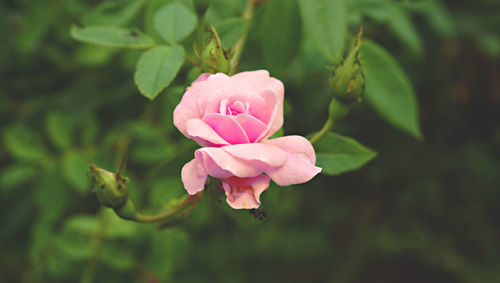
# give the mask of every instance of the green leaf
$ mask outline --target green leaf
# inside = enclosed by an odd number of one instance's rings
[[[122,26],[126,24],[136,16],[141,9],[145,1],[146,0],[131,0],[127,1],[104,1],[98,4],[91,12],[84,16],[83,21],[84,25],[89,26],[89,25],[112,26]]]
[[[298,0],[305,32],[308,37],[314,44],[319,51],[329,60],[335,64],[343,53],[346,30],[346,24],[347,20],[345,0]]]
[[[63,229],[65,233],[75,233],[84,236],[89,236],[95,233],[99,228],[99,219],[94,215],[75,215],[68,219],[64,224]]]
[[[132,252],[127,248],[130,248],[125,245],[119,246],[109,244],[104,246],[101,253],[101,260],[112,268],[119,270],[126,271],[132,268],[134,264],[134,256]]]
[[[47,149],[42,142],[40,137],[34,133],[31,129],[25,126],[19,124],[10,126],[4,130],[3,135],[3,141],[5,146],[7,150],[13,157],[21,159],[33,161],[38,160],[44,157],[47,153]]]
[[[67,235],[61,235],[53,242],[58,252],[62,253],[62,255],[70,259],[75,260],[86,260],[90,258],[92,254],[92,244],[90,240],[85,238],[79,237],[75,237]]]
[[[31,166],[22,164],[15,164],[4,168],[0,174],[0,192],[5,193],[9,190],[30,180],[34,175],[35,177],[36,172],[35,168]]]
[[[82,125],[80,127],[80,133],[79,131],[81,142],[82,144],[87,145],[94,142],[98,136],[99,132],[99,123],[96,118],[96,117],[92,115],[89,115],[85,117],[86,118],[82,121]]]
[[[34,189],[35,195],[34,200],[40,212],[40,217],[51,222],[57,220],[64,211],[68,200],[68,194],[56,165],[51,164],[45,166],[44,170],[41,174],[38,184],[35,190]]]
[[[60,148],[65,148],[69,147],[72,143],[72,127],[73,125],[70,118],[67,114],[60,112],[49,112],[46,119],[46,128],[48,135],[54,144],[55,145]]]
[[[225,49],[229,49],[233,46],[243,33],[245,29],[246,21],[241,18],[229,18],[215,24],[214,27],[219,35]]]
[[[170,281],[177,266],[182,265],[186,261],[190,246],[189,244],[190,240],[188,236],[183,230],[171,228],[152,233],[151,246],[153,248],[150,253],[150,262],[148,266],[155,270],[160,278],[165,282]]]
[[[338,175],[348,171],[358,169],[371,160],[376,156],[376,153],[370,149],[363,146],[354,139],[330,132],[316,143],[314,147],[315,147],[317,154],[317,166],[323,168],[322,173],[330,175]]]
[[[362,57],[366,70],[366,96],[368,100],[382,116],[395,126],[407,132],[416,138],[420,138],[421,134],[418,117],[418,103],[412,86],[410,82],[395,59],[384,49],[376,43],[369,41],[364,41],[362,48]]]
[[[73,151],[67,151],[64,155],[62,161],[62,170],[63,176],[68,183],[76,190],[81,193],[86,193],[90,192],[90,177],[88,176],[89,160],[93,160],[91,155],[81,152]]]
[[[154,20],[154,26],[157,31],[168,43],[173,44],[179,42],[193,32],[197,23],[197,19],[195,13],[182,4],[177,2],[173,2],[162,7],[155,15]]]
[[[273,72],[282,72],[287,67],[294,57],[299,45],[300,23],[300,17],[297,5],[294,0],[282,0],[278,1],[268,1],[265,5],[261,22],[260,31],[260,37],[262,54],[264,61],[269,69]]]
[[[71,29],[71,36],[75,39],[82,42],[108,47],[139,49],[149,48],[155,45],[154,40],[138,30],[133,29],[133,30],[115,27],[97,26],[80,27],[74,26]]]
[[[175,148],[165,142],[161,141],[156,143],[148,144],[140,144],[134,147],[131,153],[131,160],[140,163],[154,163],[168,160],[174,157],[176,152]]]
[[[142,94],[152,100],[165,88],[170,84],[177,74],[184,61],[184,49],[180,45],[175,45],[171,47],[163,46],[159,46],[144,52],[139,59],[135,75],[135,82]]]

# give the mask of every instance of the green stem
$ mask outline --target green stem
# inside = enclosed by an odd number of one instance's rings
[[[339,100],[340,99],[333,98],[329,106],[329,116],[322,129],[313,136],[310,140],[311,144],[315,143],[324,136],[328,133],[333,126],[335,122],[343,118],[349,113],[350,109],[350,104],[347,104]]]
[[[251,27],[254,11],[254,4],[255,6],[254,0],[248,0],[247,5],[241,17],[246,21],[245,29],[242,35],[235,44],[233,48],[234,53],[231,59],[230,66],[229,75],[235,74],[237,72],[244,47],[249,32]]]
[[[201,194],[197,194],[195,195],[191,195],[187,196],[185,200],[181,203],[172,209],[157,214],[151,215],[144,215],[138,213],[135,218],[134,221],[145,223],[159,222],[163,222],[183,211],[184,209],[194,207],[201,199]]]
[[[107,225],[107,219],[101,210],[99,217],[99,225],[97,231],[92,235],[91,250],[91,257],[86,267],[81,280],[82,283],[90,283],[94,281],[96,271],[99,260],[104,235]]]
[[[314,135],[310,140],[311,144],[314,144],[330,131],[330,130],[333,126],[333,121],[329,119],[328,119],[321,130]]]

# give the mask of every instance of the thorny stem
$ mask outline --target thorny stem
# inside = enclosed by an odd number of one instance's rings
[[[252,23],[254,8],[255,4],[255,0],[248,0],[247,5],[243,13],[242,17],[246,22],[245,29],[242,35],[235,44],[233,48],[234,53],[231,59],[230,65],[229,76],[237,72],[239,66],[240,60],[248,34],[250,30]]]

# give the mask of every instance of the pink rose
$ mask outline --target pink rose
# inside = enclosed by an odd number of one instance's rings
[[[221,180],[229,205],[236,209],[247,208],[257,208],[260,204],[260,194],[268,188],[271,179],[279,185],[284,186],[307,182],[322,170],[315,165],[316,159],[314,149],[308,140],[300,136],[287,136],[269,140],[268,138],[283,126],[283,109],[284,87],[280,81],[270,77],[268,71],[260,71],[243,72],[230,77],[221,73],[213,75],[203,74],[188,88],[179,104],[174,111],[174,125],[187,137],[194,140],[203,147],[195,151],[195,157],[182,168],[182,180],[188,193],[193,195],[203,190],[208,175]]]

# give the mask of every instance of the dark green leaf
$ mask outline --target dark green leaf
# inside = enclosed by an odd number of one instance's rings
[[[177,2],[173,2],[168,4],[159,10],[155,15],[154,20],[154,24],[157,31],[168,43],[173,44],[179,42],[190,34],[195,28],[197,21],[196,15],[183,4]]]
[[[3,133],[3,141],[5,146],[7,150],[13,157],[21,159],[30,160],[38,160],[44,157],[47,153],[47,149],[42,142],[40,137],[34,133],[31,129],[25,126],[21,125],[13,125],[6,128]]]
[[[108,47],[139,49],[149,48],[155,45],[154,40],[140,31],[115,27],[97,26],[79,27],[73,26],[71,29],[71,36],[75,39],[82,42]]]
[[[18,164],[14,164],[3,169],[0,175],[0,193],[5,193],[9,190],[17,186],[30,180],[34,176],[36,172],[34,167],[28,165]]]
[[[299,21],[300,17],[297,5],[294,0],[281,0],[279,1],[270,1],[265,4],[260,29],[260,39],[263,58],[266,65],[272,72],[282,72],[290,63],[298,49],[300,36],[300,28]]]
[[[354,139],[330,132],[316,143],[315,147],[317,154],[317,161],[316,165],[322,168],[322,173],[330,175],[338,175],[348,171],[358,169],[375,157],[376,153],[370,149],[366,148],[355,140]]]
[[[335,64],[338,61],[343,52],[346,29],[347,16],[346,15],[346,5],[344,0],[298,0],[305,32],[310,40],[312,40],[319,51],[328,59]]]
[[[167,87],[177,74],[184,61],[184,49],[178,45],[171,46],[173,47],[159,46],[154,48],[143,53],[139,59],[135,75],[135,82],[142,94],[150,99],[154,99],[163,89]]]
[[[395,126],[402,129],[417,138],[421,137],[420,128],[418,118],[418,106],[416,97],[412,86],[410,82],[395,59],[384,49],[376,43],[369,41],[364,41],[362,49],[362,57],[366,67],[366,96],[368,100],[382,116]]]
[[[183,230],[171,228],[172,229],[166,229],[152,234],[152,242],[151,261],[150,265],[158,274],[162,281],[170,281],[171,278],[177,266],[181,264],[185,261],[189,245],[189,239],[187,234]]]
[[[229,49],[233,46],[243,33],[245,29],[246,21],[241,18],[229,18],[214,25],[215,28],[220,37],[222,42],[225,49]]]
[[[101,254],[101,258],[103,262],[107,264],[111,267],[118,270],[126,271],[133,267],[134,261],[134,256],[131,251],[127,249],[127,246],[118,247],[113,245],[108,244],[103,247]]]

